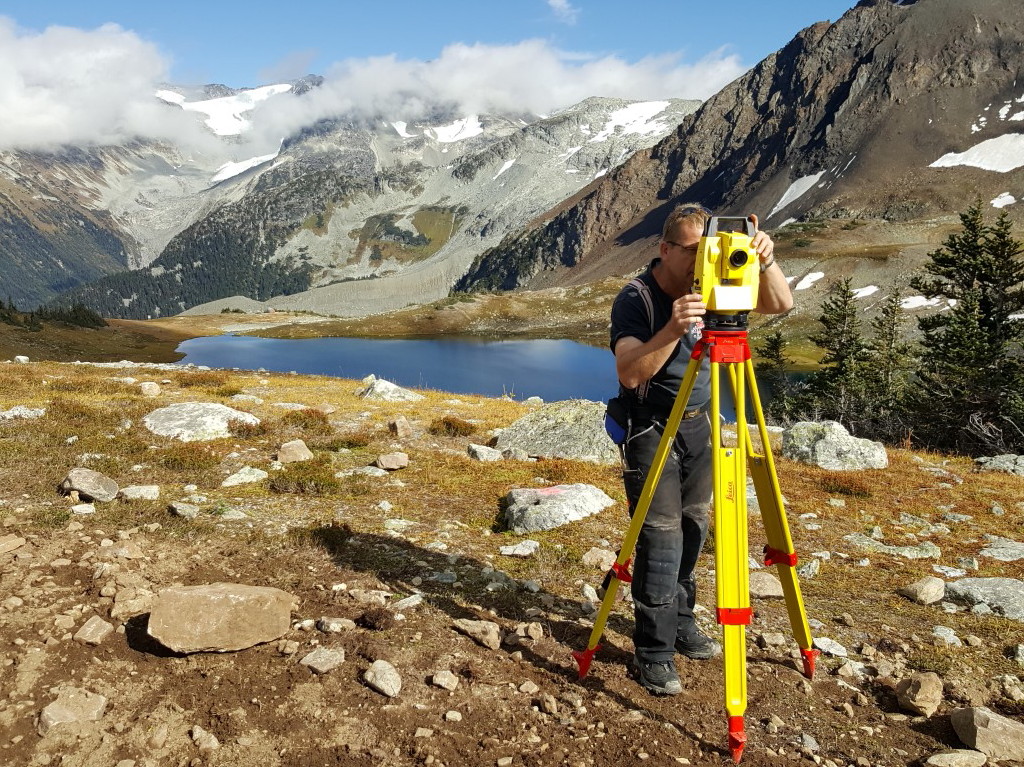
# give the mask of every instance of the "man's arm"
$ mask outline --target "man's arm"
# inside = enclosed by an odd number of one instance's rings
[[[706,307],[699,295],[690,294],[677,299],[673,304],[672,317],[650,340],[643,342],[633,336],[625,336],[618,339],[615,344],[616,369],[619,381],[626,388],[633,389],[652,378],[670,358],[680,338],[689,331],[692,324],[706,313]]]
[[[781,314],[789,311],[793,308],[794,302],[789,284],[774,256],[774,244],[769,235],[758,230],[751,244],[757,253],[761,265],[770,264],[760,276],[758,296],[755,311],[764,314]],[[751,218],[756,230],[758,223],[757,216],[752,214]]]

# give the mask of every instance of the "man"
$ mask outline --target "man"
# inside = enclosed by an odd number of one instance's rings
[[[697,628],[693,612],[696,594],[695,565],[707,536],[712,485],[712,457],[708,408],[710,397],[710,363],[705,357],[637,541],[632,587],[635,617],[633,670],[642,686],[652,693],[671,695],[682,692],[674,661],[675,652],[694,659],[708,659],[720,653],[720,645]],[[611,347],[615,357],[621,397],[627,404],[630,424],[623,448],[625,487],[631,515],[638,501],[695,343],[700,339],[706,307],[692,287],[698,245],[711,212],[699,204],[683,204],[672,211],[665,222],[658,255],[639,278],[646,290],[631,282],[617,296],[611,314]],[[765,232],[757,231],[752,242],[761,270],[756,311],[768,314],[784,313],[794,306],[789,284],[774,258],[774,243]],[[757,230],[757,216],[750,217]]]

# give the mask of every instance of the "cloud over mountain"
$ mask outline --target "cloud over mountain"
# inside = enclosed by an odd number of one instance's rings
[[[744,72],[738,55],[720,50],[695,63],[683,63],[678,56],[658,56],[631,62],[612,56],[594,57],[560,51],[543,40],[529,40],[509,45],[451,44],[430,62],[391,56],[343,60],[329,68],[323,86],[299,98],[283,95],[263,102],[253,113],[254,130],[246,139],[248,152],[277,146],[284,136],[319,119],[352,116],[413,120],[441,104],[466,114],[493,111],[545,114],[595,95],[635,99],[706,98]],[[194,115],[176,110],[153,96],[168,76],[168,59],[154,44],[114,24],[89,30],[53,26],[39,33],[20,29],[10,20],[0,16],[0,114],[0,149],[53,149],[63,145],[122,143],[135,138],[171,140],[192,148],[209,148],[209,137]]]

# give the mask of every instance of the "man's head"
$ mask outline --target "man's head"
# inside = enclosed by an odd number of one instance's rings
[[[662,258],[676,258],[692,264],[696,257],[697,247],[706,225],[712,214],[708,209],[698,203],[685,203],[675,207],[665,220],[660,248]]]

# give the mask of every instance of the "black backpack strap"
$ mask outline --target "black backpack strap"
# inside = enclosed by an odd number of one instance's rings
[[[655,333],[654,320],[654,312],[653,299],[650,288],[645,281],[638,277],[630,281],[628,285],[635,288],[644,306],[648,320],[652,337]],[[635,391],[636,400],[638,404],[642,404],[646,398],[651,384],[650,379],[639,385]]]

